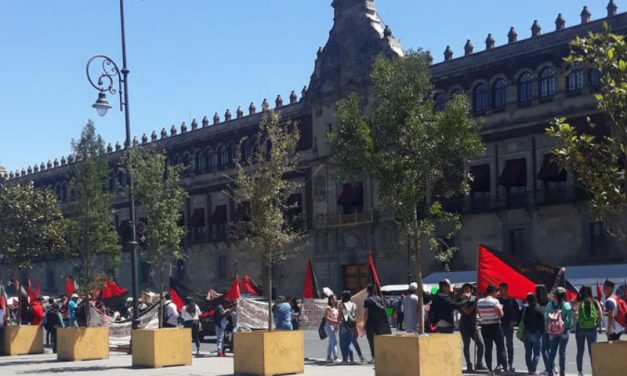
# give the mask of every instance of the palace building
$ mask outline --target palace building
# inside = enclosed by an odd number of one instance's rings
[[[311,258],[320,284],[336,291],[361,289],[368,281],[367,251],[375,253],[381,281],[387,284],[407,283],[414,269],[406,235],[399,234],[394,215],[378,200],[376,184],[367,175],[357,184],[349,184],[335,169],[326,133],[336,124],[335,102],[354,91],[363,97],[365,105],[374,97],[369,74],[376,55],[403,56],[403,47],[377,13],[376,0],[333,0],[334,23],[325,46],[319,49],[309,86],[283,100],[279,95],[271,104],[265,99],[258,107],[253,103],[243,108],[155,132],[132,141],[137,145],[156,144],[166,149],[171,162],[188,164],[182,183],[190,195],[182,211],[188,234],[183,243],[188,258],[171,266],[172,276],[200,290],[228,288],[236,270],[261,281],[264,270],[259,258],[239,242],[229,238],[229,225],[244,214],[241,206],[223,193],[239,140],[254,135],[265,111],[274,107],[285,119],[299,122],[302,137],[298,148],[302,164],[301,172],[293,177],[301,187],[290,196],[290,202],[296,204],[292,214],[311,237],[303,251],[275,269],[275,285],[281,295],[301,295],[307,260]],[[594,94],[600,86],[599,72],[563,62],[570,52],[569,41],[592,32],[602,32],[606,22],[614,33],[627,34],[627,13],[618,13],[614,0],[609,2],[605,17],[593,21],[586,7],[577,23],[569,27],[559,14],[549,31],[533,21],[530,37],[522,38],[513,28],[508,32],[508,44],[497,46],[489,33],[479,49],[468,39],[462,56],[456,57],[449,46],[444,51],[444,61],[431,65],[436,107],[443,107],[452,94],[467,93],[475,116],[481,120],[486,152],[466,166],[475,177],[469,197],[445,202],[447,208],[462,213],[464,227],[453,240],[460,250],[451,263],[452,270],[475,270],[478,243],[553,265],[579,265],[627,262],[627,249],[608,235],[603,226],[591,214],[586,193],[576,186],[571,175],[557,168],[551,154],[556,144],[544,131],[555,118],[565,117],[584,127],[589,116],[602,132],[605,116],[598,111]],[[67,185],[75,159],[72,155],[6,174],[0,169],[5,185],[30,181],[54,187],[65,209],[72,198]],[[114,194],[115,223],[125,245],[128,241],[128,204],[122,192],[126,176],[116,168],[124,148],[119,144],[107,148],[113,171],[108,189]],[[61,259],[38,262],[31,274],[41,278],[43,290],[52,293],[64,293],[63,275],[76,273],[70,261]],[[150,288],[155,272],[140,254],[140,288]],[[130,286],[130,256],[125,252],[119,274],[119,284]],[[442,266],[427,255],[423,272],[442,271]],[[137,217],[144,221],[140,207]]]

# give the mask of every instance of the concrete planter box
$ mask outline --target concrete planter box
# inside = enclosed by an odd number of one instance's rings
[[[23,326],[6,326],[4,330],[4,336],[1,350],[0,352],[6,355],[12,355],[41,354],[44,352],[43,341],[43,328],[39,326],[21,325]]]
[[[89,328],[80,327],[82,328],[57,328],[57,359],[61,361],[80,361],[84,360],[109,359],[109,328],[105,327]]]
[[[144,367],[159,368],[167,366],[184,366],[192,364],[192,341],[190,328],[165,328],[161,329],[138,329],[132,331],[132,364],[136,367]]]
[[[375,337],[375,347],[376,353],[375,372],[376,376],[426,376],[437,375],[462,376],[462,341],[459,333],[453,334],[432,334],[423,336],[409,335],[384,335]]]
[[[304,373],[304,331],[254,331],[252,332],[235,332],[234,337],[234,346],[236,350],[234,356],[234,375],[254,375],[265,376]]]
[[[592,372],[594,376],[611,376],[624,375],[627,371],[627,341],[613,341],[611,342],[596,343],[592,344]]]

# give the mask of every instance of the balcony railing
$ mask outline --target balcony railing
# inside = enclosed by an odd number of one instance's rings
[[[372,223],[374,216],[372,211],[368,211],[364,212],[356,212],[348,214],[339,215],[333,216],[328,216],[326,219],[326,227],[338,227]]]
[[[572,185],[563,185],[565,186],[549,187],[532,192],[515,192],[505,193],[497,197],[496,195],[480,196],[467,196],[464,208],[464,213],[478,213],[487,212],[495,210],[502,210],[531,208],[549,205],[568,204],[588,199],[586,193],[579,187]]]

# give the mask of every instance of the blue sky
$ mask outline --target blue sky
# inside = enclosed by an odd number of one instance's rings
[[[136,136],[191,121],[230,109],[234,113],[239,104],[246,108],[252,100],[259,106],[265,96],[272,102],[279,92],[286,100],[292,88],[299,92],[306,85],[312,72],[317,49],[325,43],[332,24],[331,0],[126,0],[126,16],[132,132]],[[101,119],[91,107],[98,93],[86,81],[85,63],[94,54],[107,54],[121,65],[118,1],[113,0],[27,0],[0,2],[0,163],[13,170],[69,154],[72,137],[76,139],[87,120],[92,119],[107,142],[124,141],[124,117],[117,109],[117,98],[109,98],[115,108]],[[440,61],[445,47],[450,44],[457,56],[462,55],[466,39],[472,40],[476,50],[483,50],[486,34],[492,33],[498,45],[506,43],[508,28],[514,25],[521,39],[529,38],[532,21],[537,18],[545,33],[554,30],[555,17],[561,12],[569,25],[577,25],[582,7],[587,4],[594,20],[605,16],[607,0],[537,0],[515,1],[490,0],[470,1],[377,0],[380,14],[406,48],[421,48],[432,51],[436,61]],[[619,13],[627,3],[618,0]]]

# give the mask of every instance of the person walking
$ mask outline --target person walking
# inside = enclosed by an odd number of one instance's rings
[[[395,307],[396,313],[396,326],[397,330],[401,331],[403,330],[404,318],[404,306],[405,294],[401,294],[398,301],[397,302]]]
[[[451,285],[449,279],[440,281],[438,293],[433,299],[431,306],[431,314],[432,320],[436,327],[437,333],[453,333],[455,328],[454,323],[454,312],[458,309],[460,305],[456,303],[451,295]]]
[[[342,301],[339,307],[340,320],[339,327],[339,339],[342,356],[342,363],[347,363],[349,362],[354,363],[353,351],[349,348],[355,336],[356,322],[356,306],[351,300],[351,291],[344,291],[342,294]]]
[[[497,298],[498,291],[497,287],[490,284],[487,288],[487,296],[479,300],[477,304],[478,313],[481,320],[481,332],[485,345],[485,360],[490,375],[495,374],[492,365],[492,354],[493,346],[496,345],[497,359],[497,366],[507,367],[507,361],[506,357],[503,333],[500,320],[503,315],[503,309]]]
[[[484,346],[483,341],[479,333],[477,326],[477,300],[473,293],[473,287],[471,283],[467,283],[462,286],[462,294],[463,304],[459,307],[460,315],[459,328],[463,344],[463,351],[467,366],[467,371],[471,372],[474,370],[483,370],[487,369],[483,366]],[[476,350],[476,363],[474,367],[470,353],[470,343],[471,339],[475,342]]]
[[[172,294],[168,292],[165,294],[164,313],[163,326],[166,328],[176,328],[178,325],[179,316],[178,309],[176,305],[172,300]]]
[[[292,297],[289,301],[291,308],[291,318],[292,326],[293,330],[298,330],[299,328],[299,322],[301,310],[296,298]]]
[[[230,306],[226,303],[229,301],[223,301],[215,310],[214,319],[216,335],[217,357],[225,357],[224,348],[224,340],[226,331],[228,324],[228,318],[232,312]]]
[[[523,339],[525,351],[525,361],[529,375],[540,375],[537,372],[537,368],[541,353],[541,341],[544,330],[544,316],[536,309],[537,301],[537,296],[533,293],[529,293],[526,300],[527,304],[523,310],[521,321],[524,326],[524,334]]]
[[[376,294],[375,286],[370,283],[367,287],[368,298],[364,302],[364,309],[365,307],[364,318],[367,338],[372,356],[370,363],[375,363],[375,356],[374,335],[380,335],[391,334],[391,330],[389,324],[385,304],[382,298]]]
[[[405,324],[405,329],[407,333],[412,333],[417,334],[419,327],[419,321],[418,308],[419,298],[417,295],[418,284],[415,281],[409,284],[408,294],[404,301],[402,307],[402,311],[407,312],[404,314]]]
[[[542,284],[536,285],[535,293],[537,300],[536,309],[545,317],[547,306],[549,302],[549,295],[546,286]],[[549,351],[550,347],[549,340],[549,336],[545,329],[542,335],[541,342],[541,355],[545,369],[545,374],[549,374],[549,368],[551,367],[549,363]],[[552,368],[550,372],[553,372]]]
[[[590,285],[584,285],[581,289],[578,298],[579,307],[577,311],[578,313],[576,329],[576,339],[577,351],[576,360],[578,375],[583,376],[583,358],[586,340],[588,344],[588,352],[591,360],[591,348],[592,344],[597,342],[597,326],[603,315],[602,307],[598,301],[594,299],[592,289]]]
[[[76,313],[78,306],[78,302],[79,298],[78,294],[75,293],[71,295],[71,298],[68,303],[68,311],[69,327],[78,327],[78,323],[76,319]]]
[[[609,280],[604,281],[605,309],[605,314],[607,321],[606,325],[607,331],[606,330],[608,341],[615,341],[619,340],[625,329],[617,320],[619,313],[618,297],[614,293],[615,284]]]
[[[275,328],[279,330],[293,330],[292,321],[292,309],[290,304],[284,296],[278,296],[272,309],[275,323]]]
[[[200,354],[199,322],[199,317],[201,313],[199,308],[192,297],[187,297],[185,301],[185,305],[183,308],[181,316],[184,324],[184,328],[191,328],[192,340],[196,346],[196,355],[199,356]]]
[[[508,369],[511,373],[515,372],[513,365],[514,357],[514,326],[519,322],[520,312],[520,308],[515,300],[509,296],[509,287],[507,283],[504,282],[499,285],[499,301],[503,308],[503,317],[500,319],[504,334],[507,353],[508,365]]]
[[[334,294],[328,297],[328,305],[325,311],[325,324],[324,329],[328,339],[329,340],[327,350],[327,362],[333,363],[337,358],[337,338],[336,334],[338,330],[339,319],[338,304],[337,300]]]
[[[571,305],[566,300],[566,290],[562,287],[557,287],[555,294],[555,301],[552,301],[547,305],[545,317],[545,325],[546,331],[549,336],[549,363],[548,376],[554,376],[555,360],[559,350],[559,370],[560,376],[565,376],[565,365],[566,349],[569,338],[569,331],[573,323],[573,314]]]
[[[57,328],[62,327],[63,329],[64,325],[63,318],[56,303],[52,303],[50,310],[46,313],[45,324],[46,331],[51,334],[51,340],[53,349],[53,353],[57,353]]]

